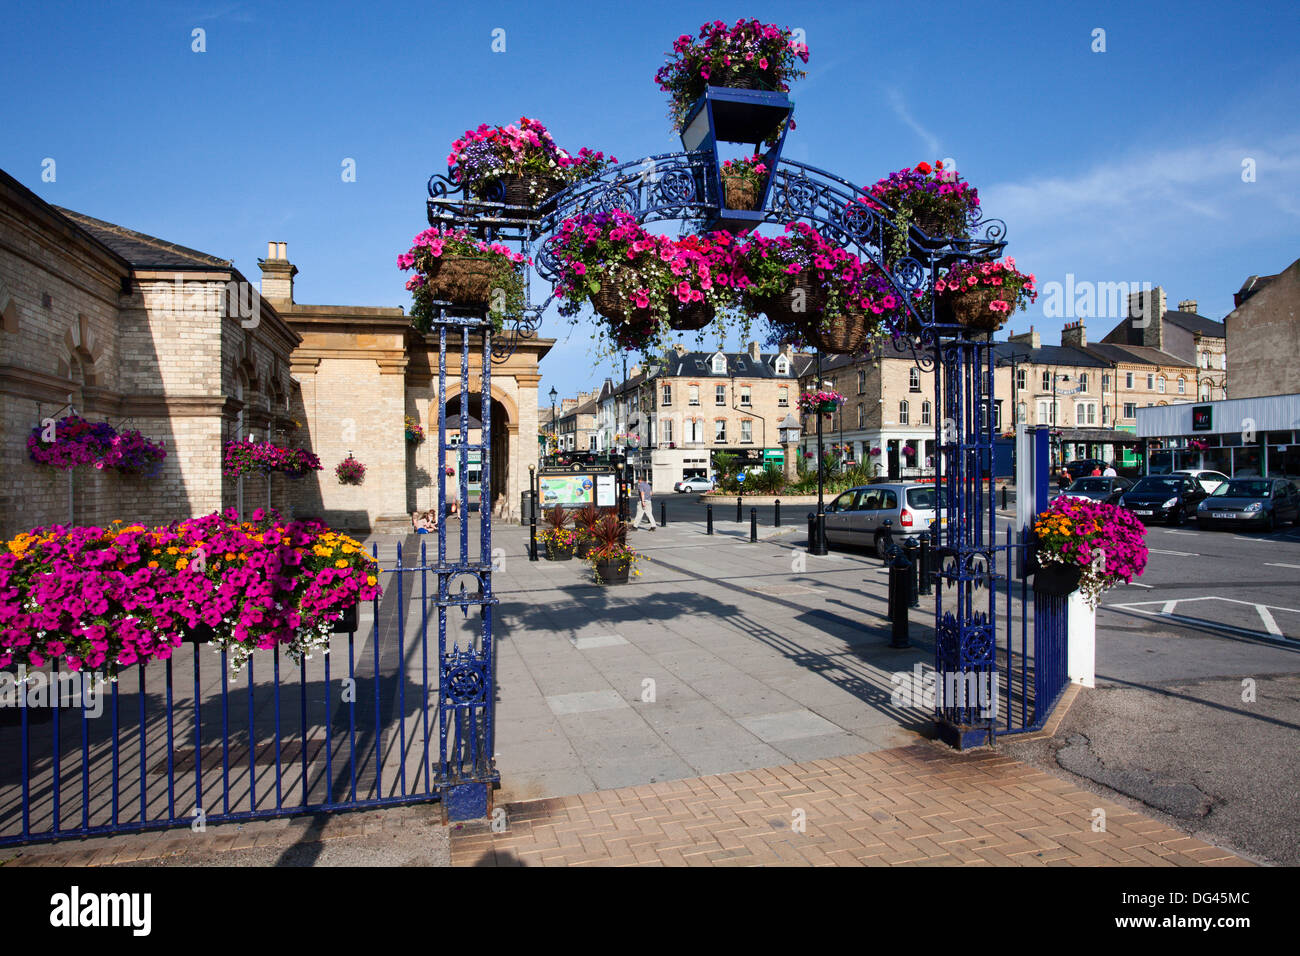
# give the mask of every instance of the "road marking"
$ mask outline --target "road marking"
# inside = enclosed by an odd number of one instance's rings
[[[1178,602],[1177,600],[1171,600],[1164,603],[1160,612],[1163,615],[1168,615],[1172,613]]]
[[[1265,566],[1281,567],[1295,569],[1300,569],[1300,565],[1295,564],[1277,563],[1265,562]]]
[[[1196,536],[1197,532],[1183,531],[1176,531],[1164,529],[1160,529],[1169,534],[1179,535]]]
[[[1222,632],[1266,640],[1270,640],[1273,636],[1259,631],[1242,628],[1214,621],[1174,614],[1166,615],[1166,620],[1182,623],[1201,625]],[[1156,616],[1157,612],[1139,607],[1133,604],[1122,604],[1118,605],[1101,605],[1104,610],[1130,610],[1144,615]],[[1300,645],[1300,640],[1279,634],[1275,637],[1290,646]]]
[[[1154,586],[1148,584],[1144,584],[1139,582],[1132,581],[1130,582],[1126,582],[1128,586],[1138,587],[1141,588],[1152,589]]]
[[[1193,553],[1177,551],[1165,550],[1150,548],[1148,552],[1152,553],[1179,556],[1200,556],[1199,553]]]
[[[1282,633],[1268,609],[1263,605],[1257,604],[1256,609],[1267,630],[1275,636],[1282,637]]]
[[[1176,599],[1175,603],[1188,603],[1198,601],[1219,601],[1255,607],[1263,606],[1271,610],[1300,614],[1300,609],[1273,605],[1261,605],[1257,602],[1249,601],[1214,595],[1209,596],[1187,597]],[[1138,602],[1122,605],[1126,607],[1136,607],[1140,605],[1167,604],[1167,600],[1154,600],[1150,601]]]

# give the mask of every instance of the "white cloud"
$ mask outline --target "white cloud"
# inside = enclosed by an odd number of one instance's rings
[[[929,155],[937,157],[942,155],[938,138],[918,122],[909,111],[902,93],[896,89],[889,89],[888,94],[890,105],[896,115],[924,141]]]

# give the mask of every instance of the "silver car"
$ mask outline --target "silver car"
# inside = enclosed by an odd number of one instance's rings
[[[828,543],[873,548],[878,556],[884,559],[888,538],[884,521],[891,522],[888,527],[895,543],[901,546],[921,532],[929,531],[936,514],[934,485],[902,482],[873,484],[853,488],[837,496],[826,508],[826,536]]]

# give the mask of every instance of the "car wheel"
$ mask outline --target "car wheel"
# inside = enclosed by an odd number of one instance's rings
[[[1265,527],[1266,532],[1271,534],[1276,533],[1279,529],[1279,523],[1277,519],[1276,511],[1269,512],[1269,515]]]
[[[886,535],[882,532],[877,532],[874,538],[874,549],[876,556],[883,561],[887,558],[887,554]]]
[[[1170,522],[1171,525],[1180,527],[1185,523],[1186,517],[1185,510],[1180,506],[1175,511],[1171,517]]]

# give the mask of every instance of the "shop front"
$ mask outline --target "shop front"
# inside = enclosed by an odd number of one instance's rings
[[[1146,441],[1150,460],[1149,472],[1155,474],[1186,469],[1208,469],[1235,477],[1284,477],[1300,482],[1300,395],[1282,395],[1204,403],[1138,408],[1137,435]]]

